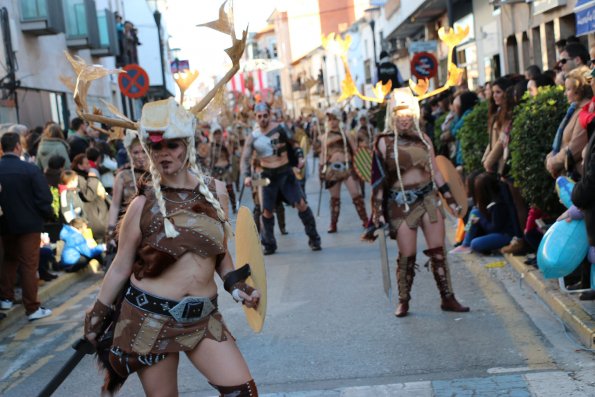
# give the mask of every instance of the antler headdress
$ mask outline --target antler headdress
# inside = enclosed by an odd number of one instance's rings
[[[89,66],[79,57],[74,58],[66,54],[77,76],[77,80],[74,92],[74,99],[79,116],[91,122],[98,122],[113,126],[122,127],[138,131],[141,143],[148,154],[148,140],[155,141],[162,139],[179,138],[187,139],[187,160],[191,169],[198,175],[200,183],[200,192],[213,206],[217,211],[219,219],[224,223],[227,237],[233,234],[231,227],[219,203],[213,196],[207,187],[196,163],[196,151],[194,143],[194,129],[196,122],[196,117],[210,102],[239,69],[239,62],[245,48],[247,33],[247,29],[243,31],[240,39],[237,38],[230,13],[225,11],[226,0],[219,9],[219,19],[197,26],[206,26],[229,35],[232,41],[232,46],[225,50],[232,62],[232,67],[198,103],[188,111],[175,102],[173,98],[144,104],[139,123],[129,119],[114,106],[104,102],[108,109],[116,118],[103,116],[100,110],[94,109],[92,114],[88,111],[86,100],[87,91],[92,81],[112,73],[121,73],[123,70],[109,70],[96,65]],[[151,161],[150,169],[153,181],[153,185],[160,211],[164,219],[165,233],[167,237],[176,237],[178,233],[171,222],[167,217],[164,200],[160,188],[160,175]]]

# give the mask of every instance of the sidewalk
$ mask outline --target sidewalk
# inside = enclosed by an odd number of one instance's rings
[[[73,285],[93,276],[95,274],[102,272],[99,268],[93,266],[90,266],[77,272],[73,273],[59,272],[53,272],[60,276],[49,282],[44,282],[39,286],[38,293],[38,298],[42,305],[69,289]],[[26,320],[24,307],[20,301],[20,296],[17,296],[17,303],[9,310],[2,310],[0,313],[6,314],[6,317],[0,320],[0,332],[16,322]],[[16,295],[20,295],[19,290]]]
[[[519,274],[526,284],[530,286],[547,305],[578,338],[583,345],[589,349],[595,349],[595,301],[580,301],[577,294],[568,294],[560,291],[557,280],[546,280],[537,268],[524,264],[525,256],[515,256],[508,254],[504,256],[508,262]]]

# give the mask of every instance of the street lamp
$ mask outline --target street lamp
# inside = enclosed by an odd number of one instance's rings
[[[372,32],[373,44],[373,53],[374,51],[373,58],[374,64],[377,69],[378,65],[376,54],[377,54],[376,46],[375,23],[376,18],[379,16],[380,12],[380,7],[372,7],[367,9],[366,8],[365,12],[368,17],[370,27]]]
[[[164,52],[161,31],[161,19],[162,15],[159,10],[158,4],[158,0],[151,0],[154,6],[154,10],[153,14],[157,29],[159,48],[161,68],[162,83],[163,89],[163,95],[165,98],[165,93],[167,92],[166,87],[165,75]]]

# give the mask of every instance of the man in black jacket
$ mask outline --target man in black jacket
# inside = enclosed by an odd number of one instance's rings
[[[385,84],[390,80],[392,83],[392,89],[398,88],[402,86],[403,80],[401,75],[397,67],[390,59],[388,52],[382,51],[380,54],[380,61],[377,65],[378,71],[378,80]]]
[[[30,321],[51,315],[51,310],[41,307],[37,297],[38,287],[38,275],[40,236],[43,228],[44,220],[53,218],[52,197],[43,174],[39,168],[33,164],[26,163],[19,158],[23,151],[19,135],[15,133],[5,133],[0,140],[1,147],[4,154],[0,160],[0,184],[3,188],[0,192],[0,206],[4,212],[0,219],[0,231],[5,252],[5,257],[0,269],[0,309],[7,310],[13,306],[14,296],[14,287],[17,272],[20,268],[23,302],[27,316]]]

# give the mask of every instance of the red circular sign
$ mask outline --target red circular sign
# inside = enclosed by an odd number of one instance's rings
[[[426,52],[419,52],[414,55],[411,61],[410,65],[411,69],[411,73],[419,79],[428,78],[428,79],[434,77],[437,73],[438,66],[438,62],[436,58],[433,54]]]
[[[123,95],[130,98],[137,99],[146,95],[149,89],[149,77],[145,70],[136,64],[130,64],[121,68],[127,73],[120,73],[118,76],[118,81],[119,87]]]

